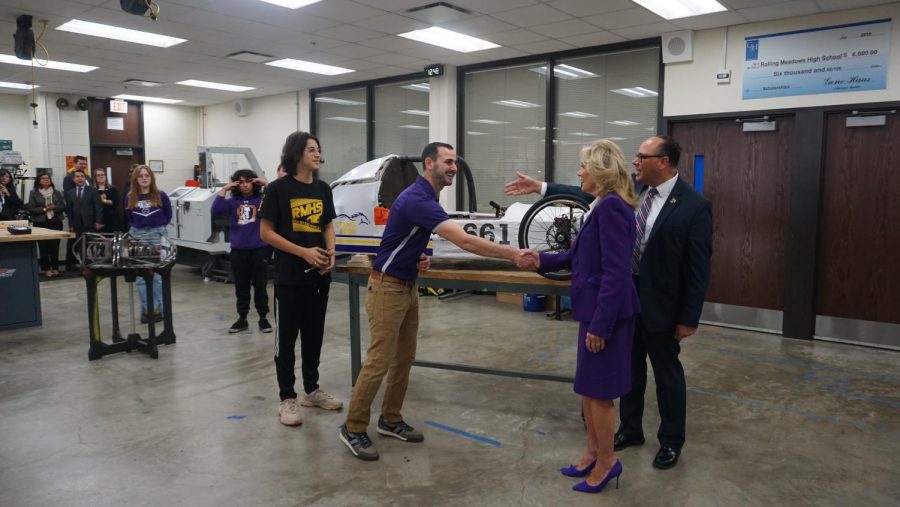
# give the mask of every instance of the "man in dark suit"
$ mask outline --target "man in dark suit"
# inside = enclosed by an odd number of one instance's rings
[[[85,176],[84,184],[90,186],[90,182],[87,176],[87,157],[80,155],[74,156],[74,166],[72,170],[66,174],[63,180],[63,194],[67,199],[69,191],[75,188],[74,176],[76,171],[81,170]],[[76,269],[76,262],[72,248],[74,240],[67,240],[66,257],[65,265],[67,270],[72,270]],[[71,225],[71,214],[69,214],[69,220]]]
[[[84,171],[76,168],[73,172],[73,181],[74,187],[66,192],[65,197],[67,205],[67,214],[69,222],[69,231],[76,234],[75,240],[67,240],[67,254],[71,254],[74,261],[74,252],[73,247],[75,242],[85,232],[98,231],[103,228],[103,212],[101,200],[96,189],[86,184]]]
[[[680,341],[696,332],[709,279],[712,245],[712,216],[710,203],[679,177],[676,169],[682,148],[671,137],[656,135],[643,142],[632,163],[635,167],[636,190],[640,193],[640,205],[637,211],[638,237],[633,262],[634,280],[641,304],[634,340],[632,359],[632,391],[620,399],[620,426],[614,441],[616,451],[644,443],[642,420],[647,374],[646,359],[648,355],[654,372],[661,422],[657,435],[660,446],[653,463],[656,468],[667,469],[676,465],[685,440],[686,386],[684,371],[679,359]],[[508,196],[540,191],[546,195],[563,193],[579,195],[578,187],[556,184],[544,184],[521,174],[504,188]]]

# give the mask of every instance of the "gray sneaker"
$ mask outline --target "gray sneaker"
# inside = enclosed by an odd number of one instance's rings
[[[382,415],[379,419],[377,426],[377,432],[382,435],[391,436],[407,442],[416,443],[424,441],[424,435],[419,431],[410,426],[403,421],[391,423],[384,420]]]
[[[366,432],[355,433],[349,432],[345,424],[340,427],[339,439],[348,447],[355,457],[367,461],[373,461],[378,460],[379,455],[375,447]]]

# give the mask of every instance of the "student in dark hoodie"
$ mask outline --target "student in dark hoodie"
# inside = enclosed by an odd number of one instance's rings
[[[267,184],[266,180],[258,177],[251,169],[240,169],[233,174],[230,182],[220,189],[212,206],[212,215],[228,215],[230,219],[230,238],[231,248],[230,259],[236,291],[238,320],[229,328],[229,333],[237,333],[248,329],[247,317],[250,306],[250,289],[252,284],[254,291],[253,298],[259,318],[258,324],[261,332],[270,333],[273,329],[266,317],[269,310],[267,288],[267,260],[271,254],[269,246],[260,239],[258,211],[262,192]],[[225,197],[230,190],[231,199]]]

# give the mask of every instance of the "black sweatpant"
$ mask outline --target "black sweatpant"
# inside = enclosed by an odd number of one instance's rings
[[[235,286],[237,314],[242,318],[246,318],[250,307],[250,295],[251,284],[254,290],[253,295],[255,307],[260,319],[265,318],[269,311],[267,290],[266,286],[267,280],[267,266],[266,262],[270,255],[270,248],[264,247],[250,250],[231,250],[230,259]]]
[[[299,332],[301,347],[301,367],[304,390],[307,394],[318,389],[320,355],[323,342],[324,326],[330,285],[314,285],[288,286],[275,284],[275,291],[275,362],[281,400],[298,397],[294,389],[295,377],[295,347]]]

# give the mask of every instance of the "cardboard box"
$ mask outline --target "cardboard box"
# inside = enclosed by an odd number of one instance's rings
[[[520,293],[496,292],[496,301],[502,303],[514,304],[519,306],[521,308],[523,304],[523,295]]]

